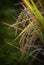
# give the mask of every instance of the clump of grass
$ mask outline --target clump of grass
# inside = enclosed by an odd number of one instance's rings
[[[20,39],[19,44],[20,45],[20,49],[21,49],[21,57],[20,57],[20,61],[27,53],[29,56],[33,55],[34,52],[36,52],[36,49],[38,52],[40,52],[40,50],[44,50],[42,49],[41,42],[39,46],[38,45],[36,46],[36,41],[39,38],[43,45],[44,44],[44,33],[43,33],[44,32],[44,19],[43,16],[41,15],[41,12],[37,8],[33,0],[31,0],[29,1],[29,0],[23,0],[23,3],[25,3],[23,4],[24,7],[24,10],[19,14],[18,19],[16,20],[16,22],[11,25],[3,22],[3,24],[7,25],[7,26],[12,27],[15,29],[16,32],[15,33],[16,36],[18,36],[14,39],[15,42],[17,39]],[[18,34],[19,31],[21,32]],[[29,52],[31,53],[29,54]],[[24,5],[24,4],[26,4]],[[27,6],[27,8],[26,7]],[[35,49],[35,51],[34,50]],[[25,5],[26,5],[26,6]],[[27,58],[27,57],[26,58]]]

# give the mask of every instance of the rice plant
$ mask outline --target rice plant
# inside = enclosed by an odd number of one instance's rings
[[[32,57],[34,58],[32,60],[34,61],[34,59],[36,59],[42,63],[38,58],[35,57],[40,53],[41,53],[42,55],[44,55],[43,51],[44,52],[44,17],[43,14],[44,14],[44,9],[43,9],[43,6],[39,0],[37,0],[41,8],[41,9],[39,9],[38,5],[36,6],[36,3],[34,3],[34,0],[22,0],[21,5],[23,7],[23,11],[22,12],[20,12],[20,14],[19,14],[18,18],[16,19],[16,22],[12,24],[8,24],[8,23],[2,22],[2,24],[7,25],[8,27],[10,27],[10,28],[14,28],[15,31],[15,39],[12,40],[15,42],[18,40],[18,42],[17,43],[19,44],[19,47],[14,46],[14,45],[8,42],[7,42],[9,45],[13,46],[16,48],[21,52],[21,56],[20,55],[19,62],[20,62],[22,61],[25,62],[26,60],[28,60],[29,57],[31,56]],[[4,40],[7,41],[7,40]],[[41,11],[41,10],[43,10]],[[41,52],[42,52],[42,53]],[[34,57],[33,57],[34,56]]]

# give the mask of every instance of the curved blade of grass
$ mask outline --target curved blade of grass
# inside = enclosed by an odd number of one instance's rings
[[[28,53],[30,54],[26,56],[23,61],[24,61],[29,58],[32,54],[39,51],[44,50],[44,49],[38,48],[34,50],[30,53]]]
[[[19,50],[20,51],[22,51],[22,49],[10,43],[5,40],[7,43],[9,45]]]

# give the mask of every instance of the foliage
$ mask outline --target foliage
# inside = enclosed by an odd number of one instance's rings
[[[44,55],[43,51],[44,53],[44,17],[42,15],[43,11],[43,9],[41,13],[41,10],[38,10],[37,6],[36,8],[36,3],[34,3],[34,0],[29,0],[31,1],[25,0],[23,0],[23,1],[19,3],[17,2],[19,1],[14,0],[16,1],[12,0],[14,1],[10,0],[5,1],[7,0],[2,1],[4,0],[0,1],[1,2],[0,6],[3,6],[1,7],[0,16],[0,60],[1,58],[0,63],[2,65],[25,65],[23,64],[27,65],[32,64],[32,62],[36,59],[39,63],[43,65],[44,64],[42,59],[41,61],[37,56],[39,53],[43,56]],[[20,4],[20,5],[21,6],[17,5]],[[22,12],[20,11],[23,10]],[[18,3],[18,4],[17,4],[15,3]],[[26,7],[27,5],[27,9]]]

